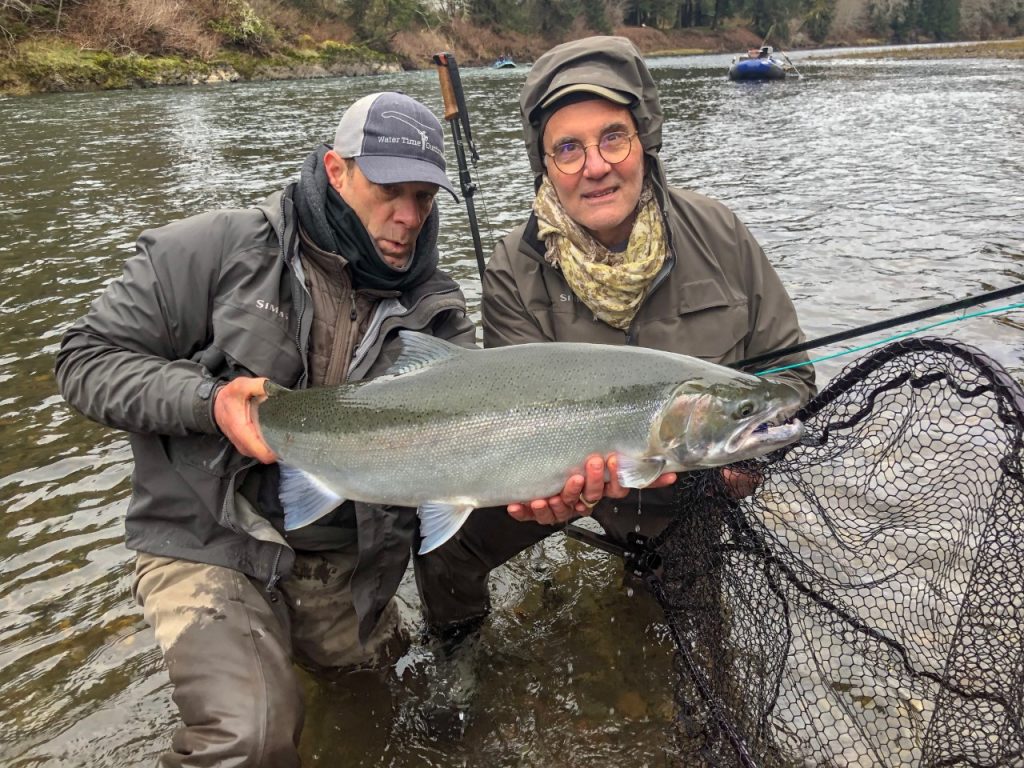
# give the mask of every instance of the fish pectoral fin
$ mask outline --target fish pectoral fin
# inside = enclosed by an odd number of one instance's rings
[[[423,555],[442,545],[460,529],[475,507],[468,504],[453,504],[445,502],[425,502],[418,508],[417,513],[420,519],[421,544],[418,554]]]
[[[399,332],[401,346],[399,354],[395,361],[385,370],[383,375],[395,376],[426,368],[443,360],[457,356],[465,352],[464,349],[447,341],[423,333],[407,330],[403,330]]]
[[[618,459],[618,469],[617,474],[619,483],[622,487],[641,488],[648,486],[663,473],[666,463],[665,458],[653,457],[632,457],[619,454]]]
[[[278,495],[284,511],[284,527],[287,532],[311,524],[342,504],[346,500],[329,489],[316,477],[291,466],[279,464],[280,480]]]

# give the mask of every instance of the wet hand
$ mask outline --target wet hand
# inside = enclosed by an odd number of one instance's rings
[[[532,521],[547,525],[562,524],[577,516],[589,516],[598,502],[603,498],[624,498],[630,490],[621,486],[617,476],[617,457],[613,452],[605,459],[599,454],[592,454],[585,460],[583,473],[572,474],[558,495],[545,499],[538,499],[528,502],[516,503],[508,505],[508,513],[515,519],[521,521]],[[670,485],[676,481],[676,473],[666,473],[655,480],[649,487],[654,488]],[[608,478],[606,483],[606,469]]]
[[[729,498],[736,500],[748,497],[757,489],[763,478],[759,473],[729,468],[722,468],[722,477],[726,487],[726,492]]]
[[[216,393],[213,409],[213,415],[219,429],[242,455],[254,458],[265,464],[273,463],[278,458],[264,441],[261,434],[256,413],[256,405],[267,399],[264,388],[266,378],[239,377],[230,381]]]

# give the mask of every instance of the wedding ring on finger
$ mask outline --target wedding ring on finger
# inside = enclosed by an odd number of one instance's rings
[[[589,501],[581,494],[579,498],[579,502],[583,504],[588,511],[592,511],[597,504],[600,500]]]

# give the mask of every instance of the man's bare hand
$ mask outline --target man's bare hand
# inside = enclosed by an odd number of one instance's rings
[[[507,509],[510,516],[519,521],[533,521],[547,525],[561,524],[577,516],[589,516],[598,502],[605,498],[624,498],[630,490],[621,486],[617,476],[617,456],[613,452],[605,459],[599,454],[593,454],[586,459],[582,473],[572,474],[558,495],[548,498],[510,504]],[[673,484],[676,480],[676,473],[667,473],[657,478],[648,488],[658,488]],[[609,477],[606,483],[606,468]]]
[[[748,497],[756,490],[762,480],[761,475],[755,472],[728,468],[722,468],[722,475],[726,488],[726,492],[729,497],[736,500]]]
[[[218,391],[215,398],[213,410],[214,418],[220,430],[242,455],[254,458],[265,464],[273,463],[278,458],[264,441],[260,432],[255,406],[267,399],[264,388],[265,378],[238,377],[232,380]]]

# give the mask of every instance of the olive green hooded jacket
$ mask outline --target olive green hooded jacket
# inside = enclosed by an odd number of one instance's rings
[[[597,320],[589,308],[575,297],[559,269],[544,260],[545,245],[538,238],[535,214],[505,237],[490,258],[483,281],[482,311],[485,347],[545,341],[588,342],[635,345],[691,355],[724,364],[792,345],[804,340],[791,299],[758,243],[734,214],[722,204],[699,194],[669,187],[660,158],[663,119],[656,86],[640,53],[623,37],[591,37],[554,48],[536,61],[522,89],[520,103],[526,147],[538,185],[545,168],[540,148],[541,102],[563,86],[583,83],[600,85],[628,95],[649,174],[667,226],[670,253],[629,328],[624,332]],[[809,365],[779,374],[778,378],[797,388],[805,399],[814,391],[814,370]],[[760,369],[807,360],[807,355],[794,355],[763,364]]]
[[[686,354],[725,365],[804,341],[791,299],[758,243],[734,214],[722,204],[697,193],[669,187],[660,158],[663,118],[655,82],[637,49],[626,38],[598,36],[558,46],[536,60],[522,90],[520,104],[526,147],[538,187],[544,170],[540,144],[544,99],[564,86],[583,83],[600,85],[628,95],[646,162],[664,218],[669,241],[669,253],[629,328],[624,332],[596,319],[589,307],[576,298],[560,270],[544,260],[545,245],[538,237],[535,214],[500,241],[488,263],[482,284],[482,316],[485,347],[548,341],[628,344]],[[806,401],[815,391],[813,368],[805,366],[778,374],[777,378],[795,387]],[[671,489],[645,493],[644,505],[670,504]],[[756,368],[760,370],[808,360],[805,354],[777,358]],[[638,503],[636,493],[613,506],[624,512]],[[603,501],[597,512],[612,503]]]

